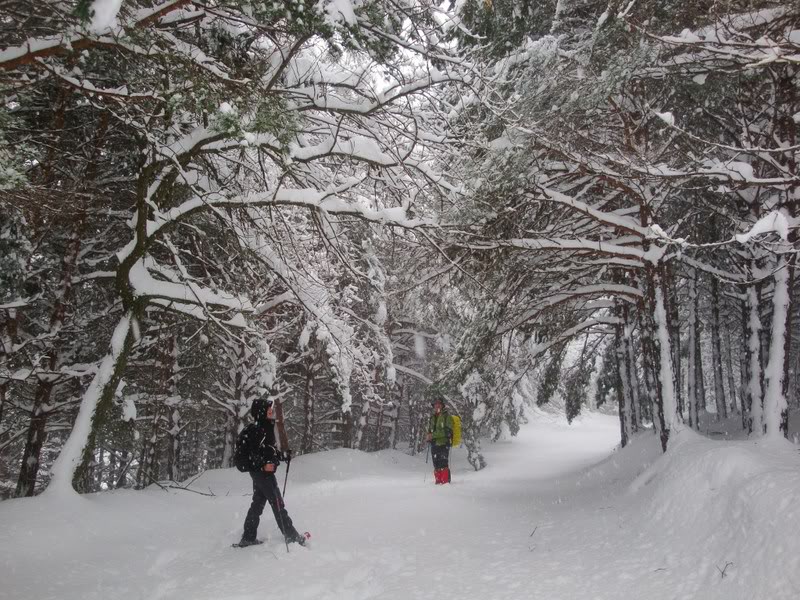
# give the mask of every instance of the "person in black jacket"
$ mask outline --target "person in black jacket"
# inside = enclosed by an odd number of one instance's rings
[[[282,453],[277,450],[274,429],[275,421],[273,399],[256,399],[251,406],[251,412],[254,422],[243,429],[239,437],[238,443],[246,454],[249,473],[253,481],[253,498],[244,523],[244,530],[239,546],[248,546],[261,543],[256,537],[261,515],[266,503],[269,502],[279,529],[288,542],[296,542],[304,546],[306,538],[297,532],[286,510],[275,474],[282,458],[287,464],[291,457],[289,453]]]

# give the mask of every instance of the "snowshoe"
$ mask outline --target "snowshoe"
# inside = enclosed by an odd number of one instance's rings
[[[233,548],[242,548],[255,545],[259,545],[263,543],[263,541],[258,539],[250,540],[243,539],[238,543],[231,544]]]

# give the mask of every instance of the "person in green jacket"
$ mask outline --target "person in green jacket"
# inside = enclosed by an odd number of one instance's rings
[[[449,453],[453,438],[452,421],[451,416],[445,408],[442,397],[437,397],[433,403],[434,411],[429,420],[427,439],[430,444],[431,452],[434,468],[435,484],[443,484],[450,483]]]

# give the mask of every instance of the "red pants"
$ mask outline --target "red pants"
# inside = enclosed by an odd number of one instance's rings
[[[443,468],[434,470],[435,481],[436,485],[450,483],[450,471],[448,467]]]
[[[433,443],[431,445],[431,452],[434,469],[435,480],[436,484],[444,484],[450,482],[449,460],[449,453],[450,449],[449,445],[440,445]]]

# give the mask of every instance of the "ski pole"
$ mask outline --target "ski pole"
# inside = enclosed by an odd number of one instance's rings
[[[283,498],[280,493],[277,482],[275,479],[275,491],[278,496],[276,499],[278,511],[278,515],[280,520],[280,526],[281,532],[284,537],[287,553],[290,553],[289,548],[288,539],[286,533],[285,525],[283,517],[283,513],[285,509],[285,504]],[[288,474],[288,463],[287,465],[287,476]]]
[[[291,460],[290,460],[286,462],[286,470],[284,484],[282,494],[283,497],[285,497],[285,492],[288,479],[289,470],[291,462]]]
[[[425,462],[427,465],[428,461],[428,457],[430,449],[431,444],[430,442],[426,444],[426,453]]]

